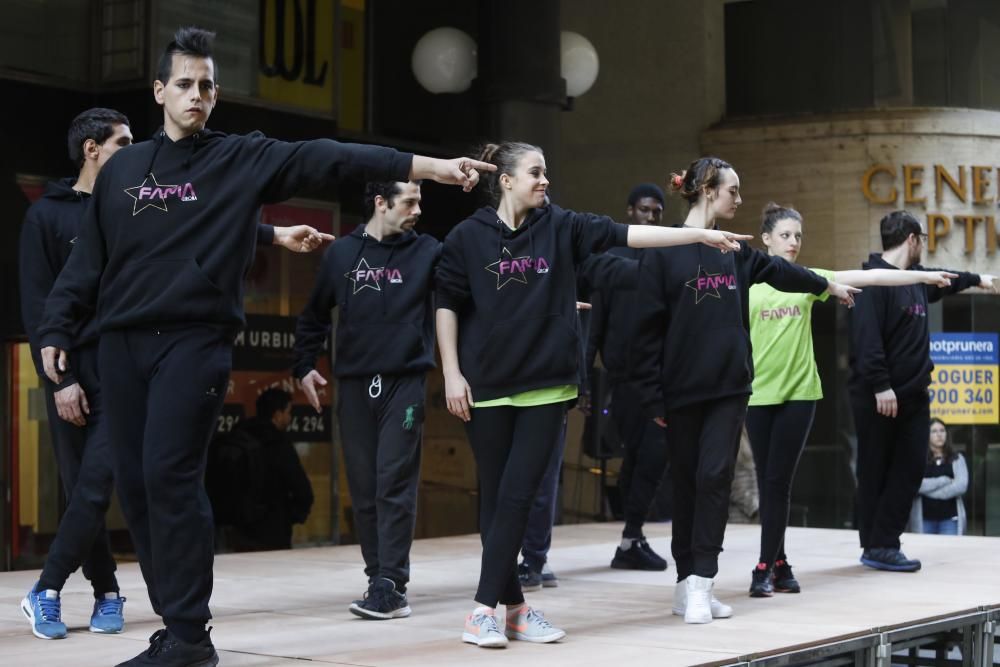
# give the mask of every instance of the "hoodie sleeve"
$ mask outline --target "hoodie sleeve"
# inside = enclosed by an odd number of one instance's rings
[[[53,265],[46,250],[47,246],[43,224],[37,218],[36,207],[28,210],[21,231],[19,254],[19,284],[23,323],[30,342],[30,351],[39,376],[44,376],[41,360],[38,330],[47,297],[57,277],[59,269]]]
[[[828,280],[809,270],[788,262],[782,258],[768,255],[741,241],[741,249],[736,256],[742,263],[747,273],[748,285],[765,282],[780,291],[789,292],[808,293],[818,296],[827,289]]]
[[[361,181],[406,181],[409,177],[413,156],[387,147],[344,143],[323,139],[290,143],[258,136],[250,136],[251,150],[246,168],[255,175],[261,203],[274,203],[286,200],[303,190],[330,188],[346,178]]]
[[[324,255],[311,296],[304,309],[297,319],[295,335],[293,375],[300,380],[316,367],[316,360],[328,338],[332,326],[330,312],[337,305],[336,292],[334,249],[332,245]]]
[[[876,394],[891,388],[891,378],[886,358],[882,332],[884,328],[886,319],[885,294],[886,288],[870,287],[855,295],[855,307],[851,310],[850,325],[851,348],[855,372],[862,377]]]
[[[434,277],[435,285],[435,307],[459,312],[471,296],[471,289],[466,265],[461,246],[460,227],[457,227],[448,234],[443,244]]]
[[[618,223],[606,216],[600,216],[588,213],[579,213],[568,211],[572,227],[573,243],[575,261],[578,265],[591,254],[603,252],[613,247],[626,246],[628,235],[628,225]]]
[[[257,245],[264,246],[272,245],[273,244],[275,232],[273,226],[260,223],[258,223],[256,241]]]
[[[669,318],[669,304],[665,290],[666,280],[663,269],[665,258],[660,250],[648,250],[643,252],[639,261],[638,282],[639,287],[635,304],[635,338],[629,357],[632,380],[637,388],[643,410],[650,417],[665,417],[662,382],[662,345],[667,333]]]
[[[949,286],[942,288],[935,285],[927,285],[926,290],[928,302],[933,303],[938,301],[947,296],[958,293],[969,288],[979,286],[981,279],[979,274],[957,271],[951,271],[948,269],[927,269],[917,266],[912,268],[916,270],[938,270],[949,271],[953,273],[957,273],[958,277],[952,280]]]
[[[99,223],[102,177],[101,173],[94,188],[95,195],[90,198],[79,227],[78,239],[65,265],[59,274],[47,299],[38,330],[40,349],[51,345],[67,351],[71,348],[77,325],[86,318],[92,315],[96,308],[99,284],[107,261],[106,242]]]

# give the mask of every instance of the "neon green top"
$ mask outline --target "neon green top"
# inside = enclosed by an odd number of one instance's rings
[[[473,408],[481,408],[502,406],[529,407],[551,404],[575,399],[578,395],[578,387],[574,385],[558,385],[524,392],[487,401],[477,402],[472,405]]]
[[[820,400],[823,395],[814,355],[811,322],[812,305],[817,301],[825,301],[829,295],[825,292],[818,296],[807,293],[789,293],[779,291],[767,284],[754,284],[749,291],[750,330],[755,374],[749,406],[773,405],[795,400]],[[821,269],[811,269],[817,274],[832,281],[835,272]]]

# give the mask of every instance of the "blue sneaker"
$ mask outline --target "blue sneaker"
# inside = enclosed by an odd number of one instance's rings
[[[61,620],[61,604],[59,592],[54,590],[36,591],[34,587],[26,594],[21,603],[21,610],[32,626],[32,631],[35,636],[42,639],[58,639],[65,638],[67,634],[67,628]]]
[[[915,572],[921,570],[921,562],[916,559],[909,559],[897,548],[871,548],[864,551],[861,559],[861,563],[871,568],[888,571],[907,572]]]
[[[102,598],[95,599],[89,630],[95,633],[113,634],[122,632],[124,625],[123,608],[126,598],[121,597],[118,593],[110,592],[104,594]]]

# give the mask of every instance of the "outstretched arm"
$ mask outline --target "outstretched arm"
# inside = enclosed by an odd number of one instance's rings
[[[834,281],[855,287],[878,286],[900,286],[916,284],[925,284],[946,287],[950,285],[953,278],[957,278],[958,274],[945,271],[931,271],[880,269],[871,269],[869,270],[850,270],[834,272]]]
[[[753,239],[750,235],[735,234],[727,231],[702,229],[685,227],[661,227],[649,225],[628,225],[628,246],[634,248],[664,247],[699,243],[720,249],[722,252],[735,251],[741,249],[738,241]]]
[[[479,172],[491,172],[496,170],[496,166],[491,164],[465,157],[455,158],[450,160],[414,155],[411,166],[409,178],[413,180],[429,179],[443,184],[460,185],[466,193],[471,191],[479,181]]]

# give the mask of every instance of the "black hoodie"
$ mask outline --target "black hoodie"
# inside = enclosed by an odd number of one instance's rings
[[[874,394],[892,388],[898,399],[912,398],[922,394],[925,398],[934,366],[930,358],[927,312],[928,303],[935,302],[946,296],[980,284],[980,275],[957,271],[958,277],[946,288],[922,284],[894,287],[867,287],[855,299],[855,305],[850,318],[851,338],[850,361],[851,367],[850,388],[853,393],[871,398]],[[872,253],[862,267],[866,269],[895,269],[899,268],[885,261],[880,253]],[[919,265],[913,265],[910,270],[926,270]]]
[[[740,251],[724,254],[703,244],[644,250],[640,260],[639,293],[636,305],[636,336],[632,378],[640,391],[643,407],[650,417],[665,417],[665,410],[725,397],[751,393],[753,368],[749,329],[748,295],[751,284],[766,282],[778,290],[819,294],[828,287],[827,280],[805,269],[741,243]]]
[[[637,297],[639,257],[644,250],[625,247],[612,249],[604,255],[595,255],[586,261],[580,270],[586,274],[587,283],[593,287],[590,296],[591,305],[589,333],[586,356],[588,367],[592,367],[598,351],[612,384],[628,380],[630,350],[635,334],[635,305]],[[602,259],[613,259],[616,261],[598,261]]]
[[[432,237],[409,231],[378,241],[368,235],[363,224],[349,235],[334,242],[325,254],[310,300],[298,319],[295,337],[295,377],[302,378],[315,368],[316,358],[329,335],[332,308],[339,306],[334,375],[340,377],[423,373],[434,367],[434,334],[432,304],[434,267],[442,245]]]
[[[31,354],[40,378],[45,376],[41,361],[38,329],[47,297],[67,261],[76,242],[79,229],[90,195],[73,189],[74,177],[48,183],[42,197],[28,209],[21,232],[19,264],[19,282],[23,323],[30,342]],[[73,347],[80,347],[96,341],[98,335],[96,321],[88,312],[75,325],[70,332]],[[57,388],[69,386],[77,381],[70,370],[66,372]]]
[[[457,312],[459,317],[459,364],[476,401],[486,401],[531,390],[579,383],[578,362],[582,350],[576,311],[577,266],[592,253],[627,244],[627,227],[606,217],[568,211],[553,204],[532,210],[517,230],[510,229],[490,206],[480,209],[448,233],[436,274],[436,306]]]
[[[342,144],[327,139],[293,143],[270,139],[257,132],[243,137],[205,130],[174,142],[161,130],[154,139],[119,150],[103,167],[94,188],[94,196],[82,223],[78,245],[52,290],[39,331],[42,345],[70,346],[75,324],[95,303],[102,331],[141,326],[207,324],[232,333],[243,326],[243,277],[252,262],[260,205],[286,200],[301,190],[329,187],[343,178],[406,181],[413,156],[383,147]]]

